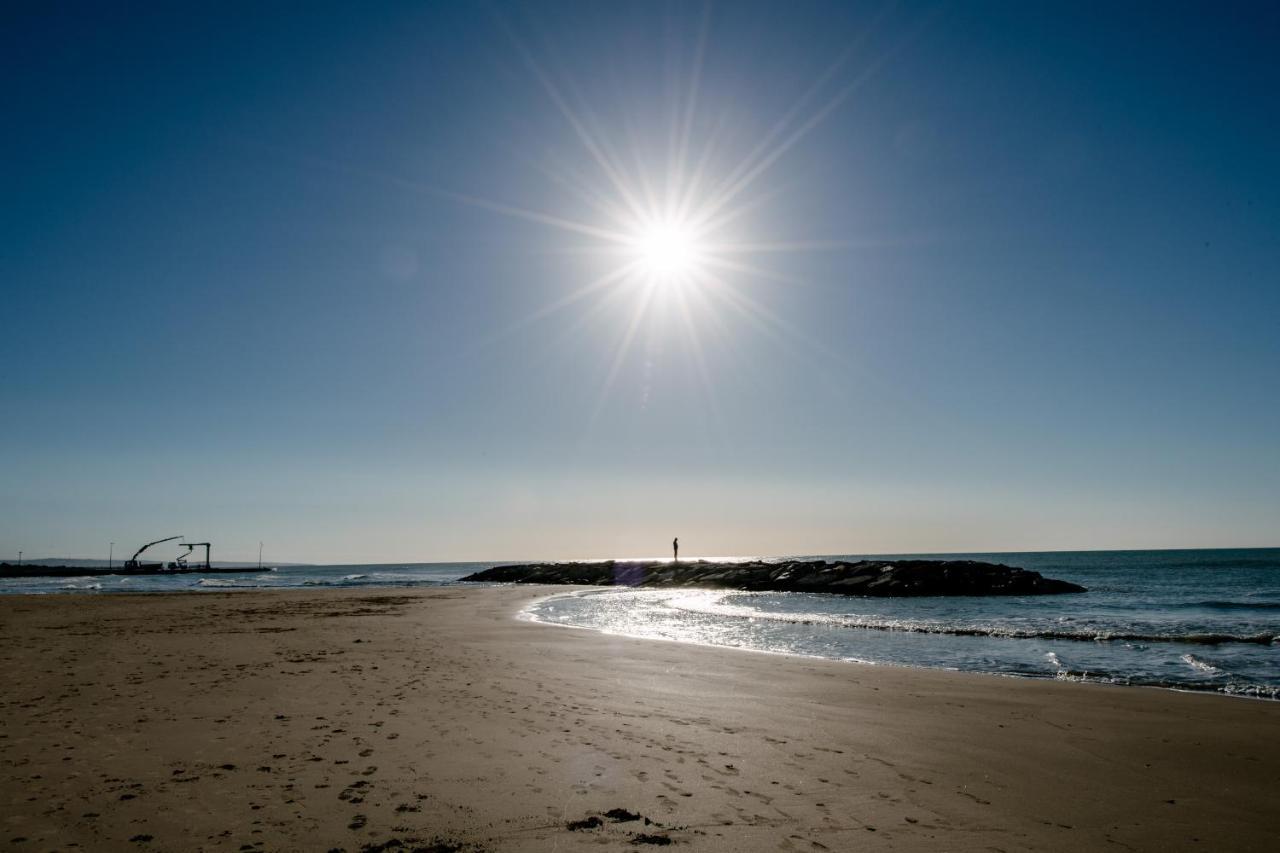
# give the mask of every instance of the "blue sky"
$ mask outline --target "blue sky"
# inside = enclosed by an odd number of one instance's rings
[[[5,13],[0,274],[3,291],[0,554],[103,556],[108,542],[137,543],[178,532],[216,543],[215,557],[253,559],[260,539],[278,559],[341,562],[659,555],[676,534],[689,555],[1275,545],[1280,508],[1280,68],[1272,57],[1280,16],[1272,4],[733,4],[347,4],[300,13],[252,6],[205,9],[58,4]],[[580,292],[621,264],[614,247],[563,222],[610,230],[627,193],[668,186],[704,207],[736,173],[755,175],[728,204],[726,264],[655,296],[629,279]],[[693,153],[676,169],[677,138]]]

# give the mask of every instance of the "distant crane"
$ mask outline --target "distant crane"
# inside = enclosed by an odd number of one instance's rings
[[[188,568],[187,559],[195,548],[203,546],[205,549],[205,555],[202,567],[199,563],[195,568],[207,570],[211,569],[210,560],[211,545],[209,542],[197,543],[185,543],[180,543],[180,547],[184,547],[188,550],[170,563],[169,568],[184,570]]]
[[[139,563],[138,558],[142,553],[151,547],[158,544],[183,538],[182,534],[157,540],[147,543],[136,551],[132,558],[124,563],[124,570],[157,570],[163,567],[163,563],[145,564]]]

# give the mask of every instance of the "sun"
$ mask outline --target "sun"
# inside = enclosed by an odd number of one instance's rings
[[[815,348],[773,312],[769,305],[778,288],[767,285],[798,281],[761,260],[822,249],[846,250],[853,245],[842,240],[761,239],[760,228],[775,228],[767,209],[773,198],[788,191],[787,186],[769,187],[763,182],[781,160],[819,126],[870,77],[880,60],[843,83],[840,73],[858,42],[845,49],[778,119],[757,124],[752,116],[738,113],[731,98],[716,106],[703,89],[703,63],[711,15],[707,4],[691,57],[675,59],[668,82],[620,113],[592,107],[578,81],[555,77],[517,32],[507,29],[513,46],[579,146],[528,160],[546,179],[562,209],[533,207],[432,188],[459,201],[550,228],[576,239],[554,249],[574,257],[584,280],[495,334],[499,337],[571,308],[578,313],[564,335],[575,336],[587,323],[611,322],[613,348],[592,420],[598,415],[629,357],[643,344],[645,383],[668,335],[677,336],[714,409],[713,363],[705,355],[705,341],[732,354],[738,322],[792,349]]]
[[[641,272],[655,283],[669,284],[693,280],[701,269],[706,256],[706,249],[701,240],[698,230],[690,223],[675,219],[648,221],[638,225],[628,241],[628,248]]]

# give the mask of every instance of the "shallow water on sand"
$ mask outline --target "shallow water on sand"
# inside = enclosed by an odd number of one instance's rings
[[[885,664],[910,665],[1026,676],[1202,690],[1273,699],[1280,695],[1280,549],[1233,549],[1205,551],[1083,552],[936,555],[895,555],[978,559],[1024,567],[1085,586],[1090,592],[1078,595],[972,598],[868,598],[802,593],[752,593],[728,591],[615,589],[570,593],[538,601],[526,611],[530,619],[628,635]]]

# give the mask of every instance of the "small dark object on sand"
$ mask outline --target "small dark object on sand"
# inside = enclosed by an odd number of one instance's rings
[[[648,845],[667,846],[673,843],[672,839],[668,836],[664,835],[650,834],[638,834],[632,837],[632,843],[637,845],[644,844]]]
[[[603,825],[603,821],[598,816],[591,816],[581,820],[568,822],[565,827],[570,831],[579,831],[597,828]]]
[[[639,814],[631,812],[623,808],[614,808],[604,813],[604,816],[615,822],[628,822],[641,820],[643,816]]]
[[[360,849],[360,853],[385,853],[392,850],[401,851],[405,853],[458,853],[466,848],[466,844],[450,839],[436,837],[425,843],[420,838],[409,838],[403,839],[393,838],[381,843],[368,843]]]

